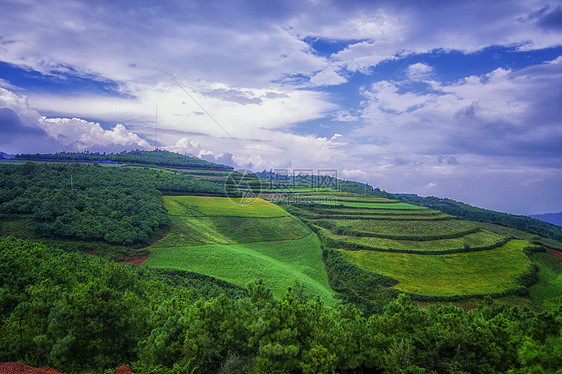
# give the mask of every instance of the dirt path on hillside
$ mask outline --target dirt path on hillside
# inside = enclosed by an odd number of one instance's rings
[[[143,254],[136,253],[131,256],[127,255],[125,255],[122,261],[122,262],[126,262],[131,263],[137,266],[137,267],[141,265],[149,258],[150,254],[147,250],[146,252],[147,253]]]
[[[562,259],[562,252],[560,251],[549,248],[546,248],[548,253],[560,259]]]

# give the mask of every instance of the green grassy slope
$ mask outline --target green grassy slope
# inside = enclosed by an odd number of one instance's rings
[[[311,233],[303,239],[268,242],[242,243],[243,244],[165,247],[158,244],[150,247],[151,255],[143,266],[153,268],[183,270],[200,273],[224,280],[240,286],[245,286],[253,280],[262,279],[277,297],[282,296],[288,287],[293,287],[296,281],[305,286],[305,292],[310,295],[319,295],[327,304],[334,304],[333,293],[328,284],[328,278],[323,266],[320,242],[315,234]]]
[[[259,198],[244,199],[242,198],[228,198],[200,196],[166,196],[162,199],[170,215],[177,216],[190,216],[199,217],[203,216],[254,217],[277,217],[290,216],[287,212],[278,206]]]
[[[516,290],[523,291],[519,279],[532,271],[532,263],[522,250],[533,245],[529,240],[510,240],[512,232],[493,231],[482,225],[445,215],[441,212],[422,207],[415,210],[411,204],[401,203],[388,199],[349,194],[342,196],[333,193],[332,199],[336,202],[331,204],[325,203],[327,196],[324,192],[321,203],[310,202],[286,208],[291,212],[306,219],[309,225],[317,232],[327,248],[335,250],[342,254],[347,261],[365,271],[390,277],[399,281],[393,288],[407,293],[429,297],[463,298],[476,295],[503,294]],[[404,209],[388,209],[393,206]],[[378,214],[380,208],[385,215]]]
[[[529,245],[527,241],[517,240],[512,240],[504,246],[488,251],[439,255],[423,255],[369,251],[344,251],[349,260],[363,269],[393,277],[400,282],[394,287],[402,291],[415,294],[432,296],[476,295],[501,293],[519,286],[515,280],[528,270],[532,263],[523,252],[523,248]]]
[[[280,296],[297,281],[305,287],[305,292],[311,295],[318,295],[328,304],[335,303],[323,262],[321,244],[318,238],[307,226],[278,206],[260,199],[254,199],[248,203],[226,198],[183,196],[165,196],[163,200],[171,218],[172,226],[167,236],[150,246],[151,257],[142,265],[150,268],[183,270],[204,274],[242,286],[261,278],[273,291],[276,296]]]
[[[555,257],[547,253],[536,253],[531,256],[533,261],[539,268],[539,279],[537,283],[530,288],[530,295],[537,304],[541,305],[546,299],[556,297],[562,297],[562,260]]]

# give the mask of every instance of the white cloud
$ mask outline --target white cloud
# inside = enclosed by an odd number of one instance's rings
[[[411,65],[407,69],[407,74],[409,79],[415,81],[420,80],[422,81],[427,80],[432,77],[433,73],[433,68],[426,64],[420,63],[416,63]]]
[[[361,42],[350,45],[343,50],[333,55],[332,58],[338,64],[352,72],[359,72],[368,73],[369,68],[376,66],[382,61],[394,59],[394,54],[397,52],[392,43],[384,42],[374,42],[368,41],[366,42]]]
[[[103,129],[99,123],[91,122],[76,118],[46,118],[44,117],[39,126],[43,128],[50,137],[54,139],[66,148],[80,151],[89,150],[113,148],[121,146],[148,148],[149,144],[137,135],[129,131],[121,124],[115,125],[112,129],[108,130]]]
[[[534,66],[517,71],[498,69],[482,76],[471,76],[452,83],[430,82],[431,88],[425,92],[406,89],[400,82],[382,82],[375,84],[364,95],[370,100],[363,113],[364,125],[348,134],[350,152],[363,158],[357,165],[369,175],[363,179],[390,191],[447,196],[488,208],[519,213],[529,213],[549,209],[545,196],[549,196],[551,207],[561,205],[562,201],[549,186],[559,186],[562,169],[562,128],[561,123],[562,109],[558,103],[562,101],[562,59]],[[541,190],[541,197],[532,189]]]
[[[26,96],[19,96],[7,90],[0,88],[0,109],[3,110],[4,116],[0,121],[3,127],[0,131],[7,132],[8,141],[1,145],[13,152],[36,152],[38,148],[47,151],[58,151],[63,149],[76,151],[91,150],[111,150],[149,147],[148,143],[136,134],[128,130],[121,124],[115,125],[112,129],[106,130],[98,123],[76,118],[46,118],[30,107]],[[22,136],[31,135],[24,140]]]
[[[376,137],[381,140],[379,152],[388,152],[394,155],[418,153],[427,154],[459,154],[468,153],[493,155],[502,154],[530,156],[534,154],[559,158],[561,149],[554,144],[562,144],[562,128],[560,124],[562,109],[556,103],[562,100],[560,85],[553,82],[562,82],[562,62],[552,62],[532,67],[533,74],[526,74],[522,71],[514,72],[510,70],[499,69],[482,76],[472,76],[450,84],[432,82],[432,90],[427,92],[401,91],[397,82],[377,82],[366,95],[371,101],[362,114],[367,125],[354,131],[353,137],[358,141],[366,137]],[[549,73],[537,74],[537,70],[544,70]]]
[[[0,60],[22,66],[26,66],[47,74],[69,73],[121,82],[134,81],[150,84],[169,79],[169,73],[180,80],[218,82],[234,86],[265,88],[284,77],[300,74],[318,81],[320,85],[345,83],[338,69],[346,68],[350,71],[365,71],[382,61],[413,52],[427,52],[435,49],[473,51],[492,45],[522,45],[526,48],[543,48],[560,44],[560,34],[543,21],[557,9],[553,6],[538,15],[537,10],[545,6],[538,0],[521,1],[511,0],[498,3],[476,4],[472,2],[441,3],[438,7],[415,2],[402,6],[394,2],[325,3],[321,2],[270,4],[266,7],[257,7],[251,2],[240,2],[237,7],[219,6],[205,2],[177,2],[167,1],[139,6],[118,2],[105,3],[36,1],[3,4],[4,17],[0,29],[0,34],[5,42],[0,49]],[[306,37],[359,41],[329,57],[316,56],[302,40]]]
[[[163,149],[174,152],[182,154],[195,155],[199,153],[201,149],[198,142],[187,137],[182,137],[173,145],[163,147]]]
[[[347,82],[347,79],[341,75],[335,70],[331,67],[328,68],[317,73],[312,76],[309,83],[312,87],[325,86],[338,85]]]
[[[406,60],[411,54],[455,50],[468,53],[492,46],[509,46],[529,50],[561,45],[561,34],[554,21],[560,10],[556,2],[547,6],[540,0],[508,0],[500,2],[441,2],[433,6],[414,1],[338,2],[297,1],[265,2],[260,7],[255,2],[241,1],[234,7],[207,1],[145,3],[142,7],[121,2],[35,1],[2,3],[3,20],[0,24],[0,61],[35,70],[60,81],[81,76],[92,82],[113,84],[121,97],[101,96],[91,92],[55,93],[28,90],[29,104],[23,96],[0,94],[6,105],[0,115],[6,122],[0,147],[25,146],[31,150],[112,146],[117,147],[140,147],[154,140],[155,110],[158,105],[158,142],[161,147],[260,168],[325,166],[349,171],[364,170],[370,182],[385,181],[389,186],[420,189],[434,182],[436,192],[455,188],[453,176],[463,177],[462,168],[470,164],[473,175],[487,163],[475,164],[475,158],[486,157],[498,163],[507,155],[514,169],[516,161],[529,165],[542,162],[550,168],[560,160],[561,129],[560,60],[516,71],[500,68],[486,75],[467,77],[451,84],[438,81],[439,67]],[[332,118],[347,123],[341,137],[319,136],[303,123]],[[316,53],[304,40],[309,37],[342,42],[340,51]],[[403,59],[408,67],[403,77],[405,65],[382,78],[372,69],[386,60]],[[364,84],[363,103],[358,100],[353,85]],[[429,84],[432,90],[413,90],[408,85],[413,79],[418,86]],[[14,83],[1,78],[0,85],[14,91]],[[533,171],[530,181],[542,177],[543,170]],[[96,119],[104,126],[77,118]]]
[[[225,149],[240,151],[239,143],[243,143],[245,139],[260,141],[271,141],[272,135],[271,130],[286,131],[300,122],[322,118],[338,107],[329,102],[329,96],[323,93],[310,90],[256,89],[229,86],[225,84],[200,82],[192,85],[184,84],[180,87],[174,83],[163,83],[153,86],[138,84],[132,84],[127,88],[131,98],[92,97],[58,97],[50,95],[36,94],[30,96],[30,103],[41,112],[65,113],[69,115],[84,118],[105,118],[114,122],[121,122],[136,133],[148,139],[153,139],[155,134],[156,106],[158,114],[158,143],[172,146],[185,136],[204,144],[210,144],[209,140],[203,141],[193,138],[194,134],[213,137],[216,154],[221,153]]]

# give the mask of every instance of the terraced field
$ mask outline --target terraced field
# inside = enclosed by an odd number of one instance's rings
[[[301,217],[318,233],[326,248],[342,253],[345,259],[363,270],[392,277],[399,282],[393,288],[408,293],[432,297],[466,297],[475,295],[502,294],[521,287],[518,279],[531,271],[531,261],[522,250],[532,244],[526,240],[512,240],[508,234],[490,231],[484,226],[450,216],[438,211],[392,200],[352,194],[332,194],[330,202],[328,193],[314,194],[302,194],[309,199],[306,204],[297,204],[286,209]],[[319,198],[318,202],[308,201],[315,196]]]
[[[517,279],[529,270],[531,263],[530,259],[522,251],[529,243],[522,240],[512,240],[503,246],[487,251],[441,255],[423,255],[399,253],[390,253],[374,251],[343,251],[351,262],[368,271],[390,276],[399,282],[394,288],[409,293],[430,296],[482,295],[487,294],[501,293],[518,287]]]
[[[323,237],[333,246],[351,250],[358,250],[363,249],[377,251],[387,251],[436,254],[435,252],[452,253],[491,249],[505,244],[506,238],[496,234],[484,231],[480,231],[453,238],[444,239],[422,240],[412,240],[412,236],[405,236],[401,238],[392,239],[377,237],[346,235],[337,235],[328,230],[324,230],[319,234]],[[366,234],[379,235],[388,235],[385,233],[376,233],[366,232]]]
[[[203,196],[165,196],[163,200],[164,204],[170,215],[175,216],[206,217],[217,217],[215,216],[230,217],[267,218],[289,216],[291,215],[280,207],[276,205],[259,198],[250,198],[252,199],[238,198],[208,197]]]
[[[244,287],[253,280],[262,279],[276,296],[280,296],[297,281],[305,287],[305,292],[311,295],[318,295],[328,304],[335,304],[334,291],[330,288],[322,257],[321,243],[316,235],[303,223],[278,206],[261,199],[234,199],[215,197],[183,196],[165,196],[163,200],[172,221],[172,228],[166,236],[148,248],[151,254],[143,266],[154,268],[183,270],[205,274]]]

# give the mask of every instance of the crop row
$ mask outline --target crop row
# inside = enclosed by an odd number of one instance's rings
[[[486,244],[477,245],[464,241],[464,245],[457,247],[453,247],[449,239],[438,240],[423,242],[424,244],[416,249],[413,241],[406,243],[402,241],[394,240],[390,239],[390,242],[384,242],[385,246],[377,246],[370,244],[365,244],[360,242],[360,237],[358,241],[348,237],[338,237],[328,230],[314,224],[308,224],[314,232],[315,231],[320,238],[328,247],[335,248],[339,248],[353,251],[362,250],[399,253],[405,253],[427,255],[436,255],[457,253],[481,251],[493,249],[501,246],[508,242],[511,238],[502,237]],[[446,242],[449,246],[443,246]]]
[[[526,240],[511,240],[502,246],[492,250],[468,253],[447,254],[435,256],[422,256],[413,254],[366,251],[340,251],[349,261],[365,270],[392,277],[400,282],[394,287],[399,290],[414,295],[419,299],[429,300],[433,297],[457,297],[465,295],[475,296],[509,294],[525,292],[522,288],[531,284],[536,280],[536,270],[527,256],[523,253],[523,249],[531,244]]]
[[[469,234],[475,233],[481,230],[479,227],[475,227],[456,232],[435,234],[419,234],[421,233],[413,234],[394,234],[379,232],[357,230],[347,227],[336,226],[338,225],[330,220],[318,220],[314,222],[320,226],[330,230],[333,234],[338,235],[361,237],[371,237],[396,240],[419,241],[430,241],[435,240],[460,238]]]
[[[328,219],[363,220],[365,219],[376,220],[409,221],[440,221],[456,219],[455,217],[438,212],[437,214],[432,213],[428,215],[418,214],[419,213],[405,214],[405,211],[400,211],[396,210],[396,213],[389,211],[373,211],[373,213],[363,214],[343,214],[331,213],[327,214],[319,212],[315,212],[292,205],[283,205],[284,209],[292,214],[305,219],[317,219],[321,218]]]

